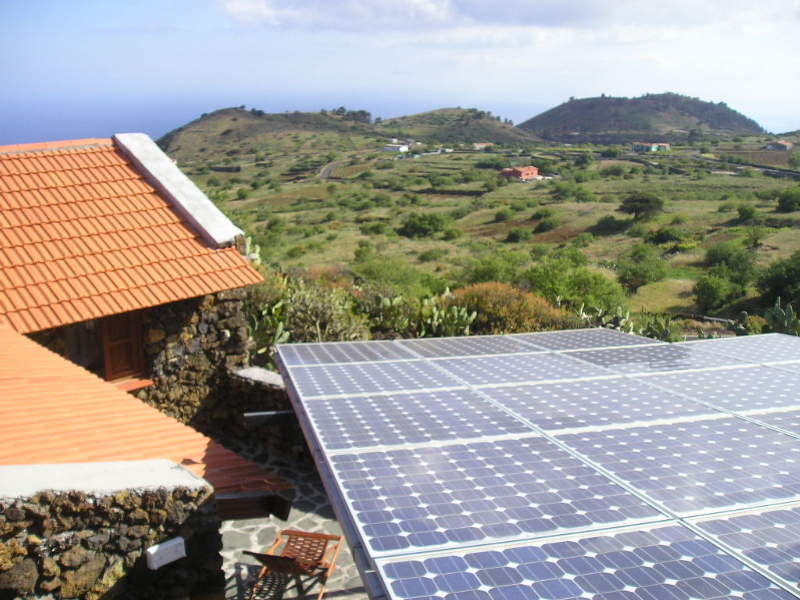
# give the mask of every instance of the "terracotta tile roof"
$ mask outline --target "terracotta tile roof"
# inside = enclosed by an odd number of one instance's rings
[[[166,415],[7,327],[0,324],[0,421],[3,425],[3,433],[0,437],[0,465],[115,461],[166,458],[183,465],[212,484],[218,493],[245,491],[271,492],[290,488],[289,484],[268,474],[257,465],[242,458],[191,428]]]
[[[110,139],[88,139],[53,143],[0,146],[0,321],[24,333],[134,310],[261,282],[261,277],[234,248],[211,249],[119,151]]]

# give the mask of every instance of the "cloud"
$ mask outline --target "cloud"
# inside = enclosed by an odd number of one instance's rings
[[[510,0],[495,3],[488,0],[336,0],[220,0],[226,12],[239,21],[252,25],[268,25],[303,29],[363,32],[400,31],[413,31],[492,25],[539,27],[582,28],[609,26],[695,27],[730,22],[770,22],[776,20],[797,19],[800,14],[800,0],[770,0],[755,7],[750,0],[673,0],[664,3],[623,0]]]

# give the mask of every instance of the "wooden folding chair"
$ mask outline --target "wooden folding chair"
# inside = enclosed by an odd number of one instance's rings
[[[319,582],[322,586],[316,600],[321,600],[326,590],[326,584],[335,569],[335,564],[342,545],[342,536],[292,530],[283,530],[278,533],[272,545],[264,553],[244,552],[256,558],[263,565],[250,591],[249,600],[265,600],[269,598],[281,598],[293,579],[299,598]],[[280,554],[277,550],[283,545]]]

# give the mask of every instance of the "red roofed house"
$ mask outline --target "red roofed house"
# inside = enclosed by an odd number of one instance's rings
[[[137,395],[183,421],[203,427],[203,411],[214,412],[209,400],[226,371],[248,364],[247,322],[242,312],[243,287],[263,281],[237,248],[243,246],[243,235],[145,134],[119,134],[110,139],[90,139],[0,147],[0,322],[30,337],[128,391],[141,388]]]
[[[512,178],[522,181],[526,181],[537,178],[539,175],[539,169],[534,166],[526,166],[522,167],[514,167],[502,169],[501,174],[503,177]]]

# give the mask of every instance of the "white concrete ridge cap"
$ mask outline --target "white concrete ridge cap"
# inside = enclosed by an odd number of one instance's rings
[[[155,459],[151,460],[90,463],[40,464],[0,466],[0,498],[10,499],[29,496],[45,490],[64,491],[79,490],[90,494],[103,495],[129,489],[145,490],[150,489],[184,487],[194,489],[211,488],[210,484],[203,479],[177,464],[167,459]]]
[[[141,133],[121,133],[113,136],[113,140],[118,149],[131,161],[153,187],[163,195],[183,218],[194,227],[206,242],[218,248],[234,245],[236,238],[244,233],[230,221],[208,198],[172,161],[155,143],[148,135]]]

